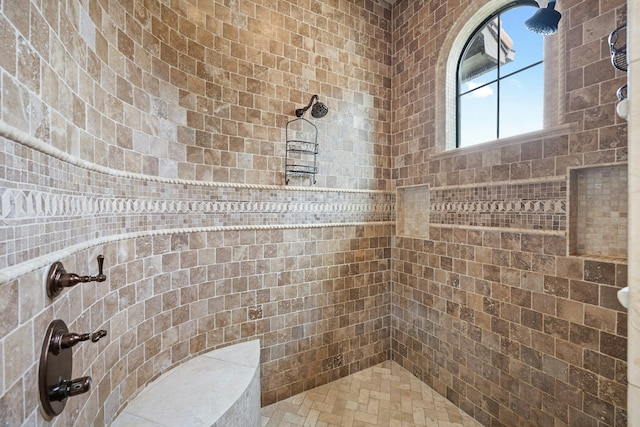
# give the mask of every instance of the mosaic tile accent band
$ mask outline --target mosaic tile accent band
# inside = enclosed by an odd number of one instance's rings
[[[556,231],[566,230],[567,218],[567,185],[565,179],[559,181],[492,185],[467,187],[432,188],[430,192],[430,225],[457,225],[528,229]]]

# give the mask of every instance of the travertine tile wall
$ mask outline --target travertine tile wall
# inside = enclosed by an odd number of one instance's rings
[[[616,298],[616,291],[627,284],[626,261],[569,256],[567,204],[569,198],[568,167],[607,165],[625,169],[627,157],[627,123],[615,115],[616,90],[626,82],[626,75],[611,68],[606,40],[609,32],[627,19],[625,1],[574,0],[556,3],[563,14],[559,32],[547,40],[556,47],[548,61],[558,67],[561,94],[547,94],[557,106],[556,128],[533,136],[443,153],[445,141],[435,137],[442,122],[437,121],[444,89],[437,81],[449,53],[441,49],[484,2],[466,0],[459,2],[400,2],[393,8],[394,71],[392,87],[394,179],[398,186],[428,185],[430,196],[429,239],[396,236],[393,249],[392,358],[486,425],[507,426],[523,425],[626,426],[627,348],[627,314]],[[626,219],[611,220],[611,232],[626,228]],[[608,196],[602,193],[587,202],[595,205]]]
[[[101,245],[62,259],[67,271],[89,271],[95,268],[95,255],[104,253],[107,279],[105,283],[90,283],[70,289],[53,302],[48,300],[42,285],[45,268],[0,286],[0,329],[3,369],[0,419],[3,425],[41,424],[37,383],[39,354],[47,325],[54,317],[66,320],[72,332],[83,332],[106,328],[108,335],[97,343],[82,343],[74,348],[74,376],[91,375],[94,386],[89,393],[70,399],[64,411],[52,425],[107,425],[126,402],[151,380],[191,356],[223,345],[259,337],[262,345],[262,395],[266,404],[389,359],[390,315],[389,271],[391,225],[363,225],[314,228],[180,233],[129,239]]]
[[[276,186],[237,185],[231,186],[207,182],[185,181],[138,176],[125,179],[106,170],[88,169],[80,163],[73,163],[45,155],[14,141],[0,138],[0,149],[5,155],[6,176],[2,178],[3,189],[0,198],[0,218],[6,227],[1,229],[3,251],[0,255],[0,270],[97,238],[116,238],[120,235],[144,232],[149,230],[164,231],[183,228],[213,227],[281,227],[297,224],[351,223],[377,221],[389,221],[393,219],[393,193],[379,191],[294,188],[290,187],[285,191]],[[25,170],[25,164],[35,155],[38,161]]]
[[[626,421],[626,313],[615,300],[615,291],[626,284],[626,263],[567,256],[566,168],[626,162],[626,124],[615,116],[615,92],[625,77],[609,68],[605,37],[626,16],[623,0],[573,0],[558,5],[564,15],[554,62],[560,67],[559,124],[572,124],[542,136],[453,153],[441,153],[435,106],[442,89],[435,81],[443,40],[456,29],[458,16],[484,2],[400,1],[392,7],[384,1],[272,2],[74,0],[65,2],[4,0],[0,7],[0,114],[4,149],[0,154],[2,213],[0,230],[0,422],[10,425],[44,425],[37,407],[37,357],[47,323],[61,317],[78,333],[105,326],[109,339],[76,347],[74,375],[93,375],[93,392],[73,399],[55,425],[106,424],[146,382],[196,353],[257,336],[263,340],[263,402],[268,403],[392,357],[486,425],[624,425]],[[319,189],[283,190],[284,124],[315,92],[330,108],[329,116],[316,122],[320,130]],[[426,238],[394,237],[392,187],[428,184],[435,214]],[[70,272],[92,273],[98,253],[105,253],[108,282],[69,289],[54,303],[45,298],[42,282],[49,263],[61,258]],[[484,194],[488,213],[475,203],[474,194]],[[108,206],[109,215],[95,213]]]
[[[390,190],[390,5],[383,1],[286,2],[187,0],[73,0],[64,2],[8,0],[0,3],[0,383],[0,425],[106,425],[147,382],[195,354],[258,336],[262,340],[262,401],[269,403],[390,358],[390,261],[394,195]],[[37,364],[46,326],[54,318],[64,319],[74,332],[108,329],[108,336],[96,344],[83,343],[75,348],[74,376],[92,375],[94,382],[91,392],[71,399],[63,415],[47,423],[38,409]],[[319,130],[319,172],[316,186],[284,187],[284,128],[296,108],[304,106],[314,93],[331,109],[325,119],[314,120]],[[61,259],[69,272],[95,275],[97,254],[104,253],[107,282],[68,289],[54,302],[45,297],[43,278],[52,262]]]
[[[193,1],[129,0],[50,2],[10,0],[4,3],[0,29],[3,76],[3,121],[46,141],[65,152],[82,159],[119,170],[175,178],[255,184],[283,184],[284,126],[314,93],[330,108],[328,116],[316,122],[320,129],[319,186],[389,190],[390,164],[389,116],[390,66],[390,9],[387,3],[338,1],[314,3]]]

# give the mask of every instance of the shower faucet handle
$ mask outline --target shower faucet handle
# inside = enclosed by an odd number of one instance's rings
[[[86,376],[71,380],[63,380],[49,390],[49,399],[52,401],[62,401],[69,397],[75,396],[87,392],[91,387],[92,383],[92,379],[90,376]]]
[[[107,330],[101,329],[92,333],[82,334],[76,334],[75,332],[71,332],[51,337],[51,350],[55,354],[59,354],[61,350],[72,347],[80,342],[85,341],[98,342],[103,337],[107,335]]]
[[[74,273],[67,273],[60,261],[53,264],[49,271],[46,284],[48,297],[53,298],[59,294],[66,287],[71,287],[83,282],[102,282],[106,280],[106,276],[103,272],[104,258],[103,254],[97,257],[98,269],[98,275],[94,276],[89,275],[85,276],[80,276]]]
[[[97,342],[103,337],[107,335],[107,330],[102,329],[92,333],[83,333],[85,334],[57,332],[52,335],[50,343],[50,351],[54,354],[59,354],[64,349],[70,348],[81,342],[90,340],[95,343]]]
[[[98,282],[106,281],[106,277],[103,273],[104,256],[103,255],[99,255],[97,256],[98,270],[98,275],[94,276],[94,280]]]
[[[107,331],[103,329],[102,329],[90,334],[89,333],[90,340],[95,343],[96,342],[97,342],[103,337],[107,335]]]

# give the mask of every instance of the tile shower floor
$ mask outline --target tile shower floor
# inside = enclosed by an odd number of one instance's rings
[[[262,408],[262,427],[312,426],[323,427],[368,427],[373,426],[396,427],[422,426],[437,427],[475,427],[481,425],[392,360],[386,362]]]

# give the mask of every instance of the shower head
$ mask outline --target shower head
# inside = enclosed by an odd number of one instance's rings
[[[317,101],[313,106],[311,110],[311,115],[315,118],[321,118],[325,116],[328,112],[328,107],[323,103],[319,101]]]
[[[328,107],[324,103],[320,102],[317,95],[313,95],[308,105],[303,108],[296,109],[294,114],[298,117],[302,117],[306,111],[312,107],[311,114],[314,118],[321,118],[325,116],[328,112]]]
[[[549,2],[546,8],[539,8],[532,17],[525,21],[524,26],[531,31],[544,35],[549,35],[555,33],[557,30],[559,21],[562,15],[558,11],[554,10],[556,1],[549,1]]]

